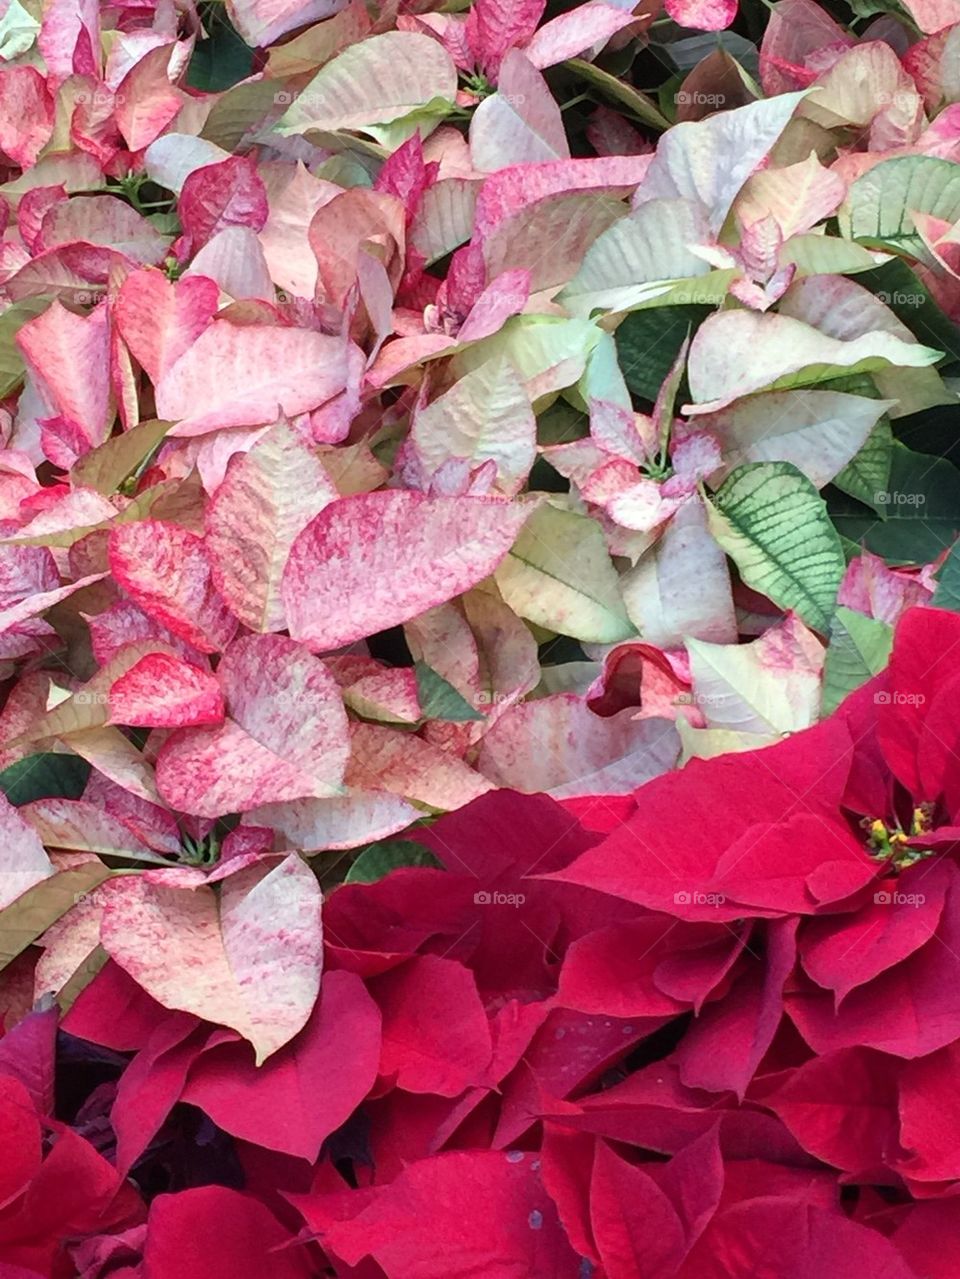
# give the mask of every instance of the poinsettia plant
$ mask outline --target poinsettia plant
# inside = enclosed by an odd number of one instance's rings
[[[956,1138],[949,1097],[958,1031],[952,944],[957,802],[952,656],[960,636],[960,487],[954,427],[960,366],[960,95],[954,70],[960,15],[952,0],[822,7],[811,0],[589,0],[585,3],[399,0],[0,0],[0,1130],[0,1263],[14,1279],[280,1273],[414,1279],[449,1273],[620,1276],[845,1275],[852,1256],[894,1279],[955,1279]]]

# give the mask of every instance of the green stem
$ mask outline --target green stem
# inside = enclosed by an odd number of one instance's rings
[[[588,91],[573,98],[567,102],[561,105],[560,110],[565,111],[569,108],[584,101],[592,101],[591,95]]]

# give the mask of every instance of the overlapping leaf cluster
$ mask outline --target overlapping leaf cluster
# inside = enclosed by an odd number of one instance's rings
[[[499,789],[442,818],[430,830],[365,855],[325,903],[325,963],[316,1000],[310,873],[294,855],[251,884],[251,866],[220,877],[220,937],[213,926],[212,873],[160,871],[105,888],[102,934],[114,958],[65,1015],[57,1045],[57,1009],[31,1012],[0,1041],[0,1098],[5,1154],[0,1246],[21,1275],[260,1276],[268,1268],[292,1279],[323,1274],[429,1278],[460,1274],[700,1279],[758,1273],[790,1279],[872,1272],[899,1279],[958,1275],[960,1144],[954,1096],[960,1036],[960,812],[959,617],[941,609],[912,609],[899,626],[890,666],[823,723],[770,748],[695,761],[626,795],[561,801]],[[190,933],[175,895],[192,897]]]
[[[957,1125],[931,1132],[952,1103],[954,706],[949,670],[959,596],[960,475],[954,462],[960,342],[960,13],[951,0],[822,9],[811,0],[702,0],[476,1],[220,0],[9,0],[0,13],[0,1003],[0,1106],[14,1146],[0,1203],[0,1257],[24,1275],[167,1278],[192,1246],[200,1267],[396,1279],[463,1273],[721,1276],[776,1249],[776,1275],[843,1275],[851,1257],[897,1279],[949,1278]],[[894,674],[882,676],[899,626]]]

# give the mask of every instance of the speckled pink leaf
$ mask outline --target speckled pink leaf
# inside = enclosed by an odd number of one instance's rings
[[[221,727],[184,729],[171,736],[157,758],[157,784],[163,796],[173,807],[199,816],[214,817],[264,804],[333,794],[340,788],[349,751],[346,715],[336,682],[320,661],[290,639],[272,636],[247,636],[236,641],[225,654],[217,671],[229,717]]]
[[[23,805],[20,811],[22,816],[48,847],[79,852],[120,856],[136,860],[161,861],[147,844],[140,839],[126,823],[91,802],[53,797],[37,800]]]
[[[263,0],[227,0],[226,8],[234,25],[249,45],[261,48],[272,44],[289,32],[301,27],[316,23],[331,17],[346,7],[346,0]]]
[[[529,289],[533,293],[565,283],[576,275],[588,250],[609,229],[625,215],[625,204],[613,195],[605,197],[594,191],[561,193],[526,206],[515,216],[504,219],[483,241],[483,254],[489,277],[495,277],[529,263]],[[550,253],[544,253],[544,245],[550,245]],[[465,340],[461,329],[460,339]]]
[[[33,164],[52,134],[55,114],[54,103],[43,76],[36,68],[24,65],[13,66],[7,65],[0,72],[0,149],[16,163],[28,167]]]
[[[358,658],[357,662],[362,665],[351,673],[340,671],[330,662],[326,663],[342,688],[346,704],[365,719],[397,723],[416,724],[422,716],[415,670],[411,668],[384,668],[372,659]]]
[[[109,333],[105,308],[97,308],[88,316],[77,315],[55,300],[47,311],[22,326],[17,336],[17,343],[43,402],[46,417],[60,416],[80,426],[93,448],[105,441],[114,412],[109,381]]]
[[[224,703],[219,684],[213,676],[186,662],[166,654],[156,653],[144,657],[112,684],[109,695],[110,722],[121,725],[151,727],[181,727],[221,723],[224,716]]]
[[[22,240],[32,255],[37,252],[40,229],[45,216],[52,207],[68,198],[65,186],[60,183],[47,186],[33,187],[20,197],[17,210],[17,228]]]
[[[458,334],[458,340],[465,343],[480,340],[499,331],[510,317],[522,311],[529,297],[531,276],[527,269],[511,269],[501,273],[478,295],[472,304]]]
[[[527,394],[516,372],[506,360],[491,359],[467,374],[430,404],[418,407],[413,417],[410,440],[426,475],[432,475],[450,459],[466,460],[473,467],[492,460],[496,467],[496,488],[511,497],[520,491],[536,458],[536,423]]]
[[[524,164],[570,158],[570,153],[560,109],[541,74],[520,51],[513,48],[504,59],[497,93],[485,98],[474,112],[469,132],[471,159],[476,170],[492,172],[511,164]]]
[[[125,644],[154,639],[160,647],[170,647],[191,664],[207,668],[208,659],[192,646],[151,617],[130,599],[121,599],[99,614],[84,617],[88,624],[94,657],[100,666],[106,665]]]
[[[308,448],[291,426],[282,421],[263,436],[248,453],[234,457],[206,513],[206,541],[215,583],[236,616],[252,630],[271,632],[284,629],[287,625],[281,597],[281,580],[290,549],[299,534],[338,494],[315,452]]]
[[[252,811],[248,819],[275,830],[285,843],[306,851],[355,848],[399,832],[410,826],[422,813],[402,798],[384,791],[349,791],[345,794],[324,798],[303,799],[285,803],[267,804]]]
[[[957,6],[950,0],[906,0],[905,6],[923,33],[927,34],[939,32],[956,24],[958,20]]]
[[[476,200],[475,236],[482,240],[500,223],[523,208],[553,195],[578,191],[606,189],[613,195],[621,197],[630,193],[642,180],[651,162],[651,156],[618,156],[581,158],[530,165],[515,165],[503,168],[486,178]]]
[[[76,241],[108,246],[141,263],[155,264],[163,260],[169,243],[147,219],[122,200],[110,195],[87,196],[83,195],[56,202],[44,215],[40,228],[36,248],[37,252]]]
[[[491,789],[491,784],[462,760],[419,737],[380,725],[364,723],[352,724],[351,738],[352,752],[344,781],[353,788],[371,790],[382,789],[434,809],[452,810],[463,806]]]
[[[180,359],[162,377],[156,389],[157,416],[177,423],[171,435],[190,436],[225,427],[258,425],[277,421],[278,409],[289,416],[315,409],[343,390],[347,382],[349,345],[343,340],[310,330],[262,324],[235,325],[221,319],[210,325]]]
[[[0,609],[5,609],[22,601],[37,593],[55,590],[60,586],[60,577],[53,557],[47,548],[28,546],[2,545],[0,549]]]
[[[141,151],[155,141],[176,117],[188,99],[181,89],[171,83],[172,45],[168,43],[150,50],[133,65],[117,86],[113,119],[131,151]]]
[[[117,510],[106,497],[91,488],[77,487],[41,508],[37,514],[20,528],[11,540],[24,543],[33,542],[38,545],[48,542],[53,546],[67,546],[72,544],[71,532],[103,523],[116,515]],[[65,535],[61,542],[59,534]]]
[[[529,793],[548,792],[559,798],[582,795],[626,793],[675,766],[680,744],[673,722],[654,718],[637,719],[632,707],[605,718],[593,713],[579,695],[557,694],[512,706],[486,735],[477,766],[480,772],[498,785]]]
[[[406,491],[387,491],[344,498],[330,505],[300,534],[293,546],[283,579],[283,598],[291,634],[316,651],[330,650],[403,622],[466,591],[490,574],[505,556],[532,508],[494,498],[433,498]]]
[[[309,244],[307,233],[313,217],[318,209],[342,193],[342,189],[309,173],[301,162],[289,174],[285,185],[279,188],[275,176],[268,186],[269,216],[259,236],[271,275],[278,288],[297,296],[308,298],[313,296],[317,280],[317,259]]]
[[[657,541],[632,570],[621,577],[621,589],[628,616],[649,644],[662,649],[678,649],[690,637],[726,644],[736,642],[737,627],[729,570],[725,554],[709,532],[703,502],[688,499],[679,507]]]
[[[139,838],[156,851],[167,854],[178,854],[180,850],[180,834],[175,817],[167,808],[148,802],[113,783],[96,771],[92,771],[84,790],[82,798],[124,822]]]
[[[190,239],[195,250],[220,231],[231,226],[250,227],[256,232],[262,229],[267,219],[268,209],[266,190],[251,159],[243,156],[232,156],[222,162],[201,167],[190,174],[184,183],[178,205],[178,213],[184,233]]]
[[[209,887],[168,887],[159,882],[162,871],[149,883],[142,878],[117,879],[111,886],[101,924],[101,940],[111,957],[159,1003],[235,1029],[254,1045],[258,1065],[294,1037],[307,1021],[319,992],[322,961],[321,894],[314,874],[295,853],[275,865],[252,865],[222,880],[219,898]]]
[[[146,613],[203,652],[212,653],[222,650],[236,630],[236,623],[214,586],[203,541],[182,526],[157,520],[117,525],[110,535],[109,550],[110,565],[115,580]]]
[[[4,795],[0,795],[0,910],[9,905],[30,888],[53,874],[54,869],[47,856],[40,838],[36,832]]]
[[[885,622],[891,626],[896,626],[904,612],[913,607],[928,605],[936,588],[932,565],[924,565],[919,572],[889,568],[882,558],[864,549],[861,554],[850,561],[838,593],[837,604]]]
[[[80,579],[76,582],[28,596],[22,600],[0,611],[0,634],[4,634],[28,619],[36,616],[83,588],[103,579],[106,574],[96,574]]]
[[[34,998],[39,1001],[44,995],[56,995],[92,955],[98,947],[103,898],[95,890],[78,896],[79,900],[42,934],[42,949],[34,973]]]
[[[582,4],[577,8],[557,16],[539,28],[522,51],[534,66],[541,70],[567,60],[586,50],[592,45],[604,43],[619,30],[637,21],[630,9],[618,9],[611,5],[597,2]]]
[[[224,293],[235,299],[260,299],[272,304],[276,301],[276,291],[257,234],[252,228],[243,226],[228,226],[214,235],[195,256],[189,269],[182,278],[190,279],[195,275],[213,280]]]
[[[122,337],[132,353],[155,385],[197,339],[211,321],[218,307],[219,293],[215,283],[203,277],[193,277],[175,282],[169,281],[161,271],[143,270],[134,273],[125,280],[114,307],[114,316]]]
[[[504,57],[511,48],[528,40],[534,33],[546,7],[545,0],[478,0],[471,8],[465,25],[470,48],[478,65],[487,75],[495,76]]]
[[[311,221],[307,237],[317,259],[316,298],[334,306],[343,306],[356,284],[360,258],[365,254],[364,245],[369,242],[376,244],[384,265],[390,269],[392,283],[396,285],[401,259],[397,251],[405,238],[405,210],[397,198],[387,193],[357,187],[342,193],[318,209]]]
[[[108,719],[109,689],[112,683],[141,658],[162,648],[161,644],[149,640],[143,643],[126,645],[113,655],[108,665],[97,671],[87,682],[80,684],[69,699],[45,697],[42,706],[28,724],[20,726],[23,740],[33,742],[50,737],[60,738],[103,727]]]
[[[73,73],[93,75],[95,51],[100,50],[100,7],[96,0],[46,0],[42,7],[42,26],[37,38],[37,46],[47,68],[48,78],[53,87],[57,87]]]
[[[113,274],[119,283],[135,266],[131,259],[111,248],[74,243],[51,249],[26,262],[5,282],[4,290],[14,302],[27,297],[49,295],[72,301],[89,301],[91,294],[105,294],[106,279]]]
[[[666,12],[679,26],[704,31],[722,30],[730,26],[737,14],[738,0],[666,0]]]

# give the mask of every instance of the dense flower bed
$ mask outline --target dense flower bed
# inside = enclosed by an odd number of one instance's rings
[[[598,796],[568,804],[499,790],[444,818],[418,837],[440,864],[402,867],[374,883],[338,887],[325,903],[326,961],[319,1000],[305,1028],[261,1066],[237,1033],[159,1004],[113,962],[83,992],[58,1029],[56,1010],[34,1011],[0,1042],[4,1186],[0,1239],[12,1274],[295,1276],[684,1276],[956,1276],[960,1262],[960,1125],[955,1114],[960,1025],[960,769],[960,618],[937,610],[911,610],[900,626],[889,670],[852,696],[830,720],[763,751],[722,756],[651,781],[628,797]]]
[[[955,423],[960,373],[960,2],[951,0],[596,0],[0,0],[0,1279],[734,1279],[960,1279],[960,988],[959,839],[960,480]]]

